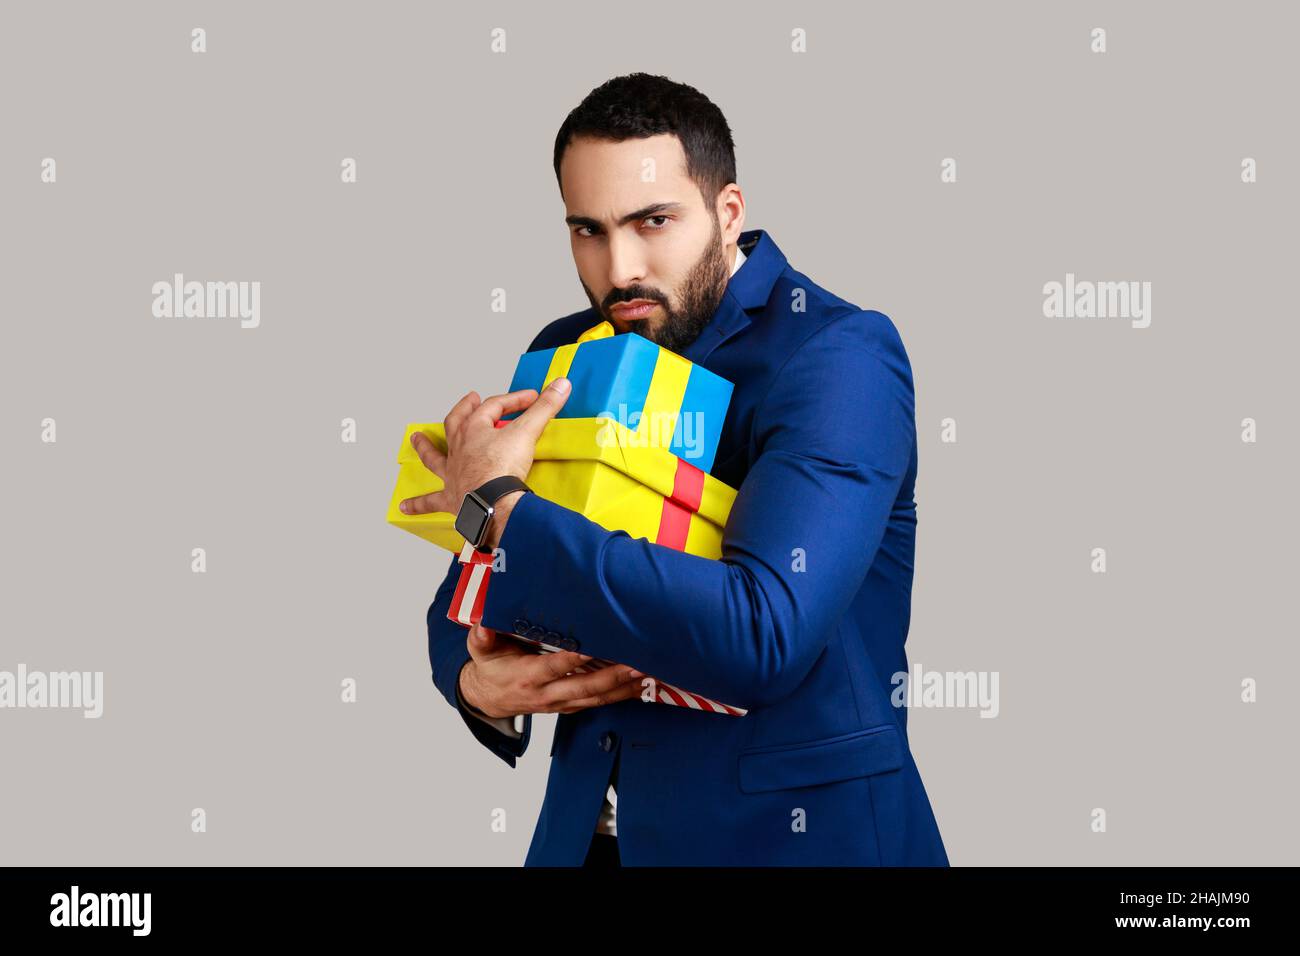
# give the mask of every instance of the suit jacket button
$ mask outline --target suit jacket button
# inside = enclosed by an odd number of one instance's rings
[[[599,738],[599,745],[602,750],[606,752],[612,751],[616,740],[616,734],[611,731],[607,731]]]
[[[529,621],[522,619],[516,619],[513,623],[513,633],[519,636],[527,636],[529,629],[532,625]]]
[[[576,651],[578,647],[578,643],[574,638],[551,631],[547,631],[546,642],[565,651]]]

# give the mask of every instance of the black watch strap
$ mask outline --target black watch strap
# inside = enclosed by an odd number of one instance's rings
[[[531,491],[524,481],[513,475],[507,475],[492,479],[475,489],[474,493],[489,506],[494,505],[496,501],[506,494],[516,490]]]

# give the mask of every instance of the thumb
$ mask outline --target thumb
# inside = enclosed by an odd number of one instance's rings
[[[554,418],[566,402],[571,392],[571,383],[567,378],[561,377],[556,379],[542,391],[540,395],[517,420],[524,423],[534,436],[539,436],[547,422]]]
[[[496,639],[496,634],[495,630],[485,628],[478,624],[473,624],[467,639],[469,648],[472,656],[491,653],[495,647]]]

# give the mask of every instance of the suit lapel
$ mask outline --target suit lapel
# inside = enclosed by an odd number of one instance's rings
[[[707,358],[717,347],[749,326],[752,320],[746,312],[763,308],[766,304],[777,279],[787,266],[786,258],[767,233],[761,229],[742,233],[738,242],[747,257],[740,269],[730,280],[715,314],[696,339],[682,355],[695,364],[705,365]]]

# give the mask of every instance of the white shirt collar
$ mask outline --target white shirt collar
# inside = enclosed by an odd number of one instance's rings
[[[739,243],[737,243],[735,262],[731,274],[733,277],[739,269],[740,269],[747,257],[740,248]]]

